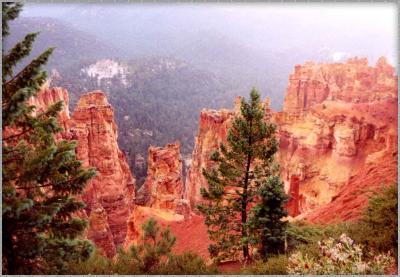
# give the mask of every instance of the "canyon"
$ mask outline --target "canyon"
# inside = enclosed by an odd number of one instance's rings
[[[290,75],[282,112],[270,110],[268,98],[264,103],[266,119],[277,125],[277,136],[280,146],[276,158],[279,164],[286,191],[291,197],[287,205],[290,220],[305,220],[311,223],[326,223],[338,220],[356,220],[367,204],[370,191],[376,191],[382,186],[397,182],[397,78],[393,67],[388,64],[384,58],[379,59],[375,66],[369,66],[366,59],[353,58],[344,63],[320,64],[308,62],[303,65],[295,65],[294,73]],[[140,242],[142,233],[141,226],[148,218],[154,218],[164,227],[169,226],[177,239],[175,249],[176,253],[192,250],[204,257],[208,257],[207,248],[209,241],[203,219],[196,211],[196,205],[202,202],[199,188],[207,188],[207,183],[201,171],[211,169],[215,166],[210,160],[210,156],[221,144],[226,142],[227,133],[233,118],[240,112],[240,97],[235,99],[235,108],[217,110],[203,109],[200,114],[199,126],[190,167],[184,177],[179,141],[162,146],[148,148],[147,176],[143,186],[137,190],[134,177],[130,170],[124,154],[120,149],[117,142],[118,131],[114,119],[114,111],[103,92],[95,91],[81,96],[73,112],[69,112],[67,91],[61,88],[49,88],[48,83],[30,103],[37,106],[38,111],[57,101],[64,101],[64,107],[58,118],[63,130],[57,138],[78,141],[77,155],[85,167],[95,167],[98,175],[88,184],[82,199],[86,204],[84,215],[90,223],[86,236],[93,241],[106,256],[114,256],[119,245],[125,247]]]

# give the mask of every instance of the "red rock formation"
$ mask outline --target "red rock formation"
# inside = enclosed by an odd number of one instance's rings
[[[296,65],[294,73],[289,76],[289,84],[284,102],[283,111],[290,113],[300,114],[316,104],[321,103],[327,100],[363,103],[397,96],[397,78],[394,74],[394,68],[387,63],[385,58],[380,58],[375,67],[369,67],[367,59],[352,58],[345,63],[325,64],[316,64],[312,62],[308,62],[303,65]]]
[[[195,145],[192,156],[192,162],[187,174],[186,185],[185,200],[187,198],[193,210],[195,211],[195,205],[202,201],[202,197],[200,193],[200,189],[209,187],[202,173],[202,168],[211,168],[212,166],[210,159],[211,154],[217,149],[221,143],[226,141],[227,132],[233,112],[226,110],[214,111],[216,110],[202,110],[200,115],[198,135],[195,140]]]
[[[90,224],[87,233],[87,238],[95,242],[97,247],[101,254],[111,257],[116,254],[116,248],[113,236],[109,226],[108,220],[108,216],[102,205],[98,202],[96,202],[92,205],[89,220]]]
[[[334,200],[345,186],[352,186],[354,182],[349,183],[351,176],[363,169],[369,162],[371,156],[387,148],[388,140],[397,140],[397,83],[393,67],[387,64],[385,59],[380,58],[375,67],[369,67],[365,59],[350,59],[346,64],[319,64],[307,63],[303,66],[296,66],[295,73],[290,76],[283,112],[273,113],[268,109],[269,117],[278,127],[277,135],[280,142],[280,149],[276,157],[281,167],[281,176],[285,183],[285,190],[295,195],[288,205],[290,216],[296,216],[300,213],[304,215],[315,211]],[[208,157],[218,146],[219,142],[224,142],[232,113],[225,110],[221,112],[215,111],[203,111],[200,118],[200,129],[196,141],[192,165],[189,171],[187,185],[188,197],[193,205],[202,200],[198,189],[207,186],[200,169],[213,167]],[[378,167],[382,165],[375,161],[370,167]],[[298,181],[290,180],[295,175]],[[394,170],[393,164],[387,163]],[[240,103],[238,98],[235,103]]]
[[[99,174],[89,182],[82,199],[86,202],[89,216],[91,219],[91,212],[95,204],[98,210],[100,205],[106,211],[108,224],[114,241],[114,245],[117,246],[123,243],[125,239],[127,227],[126,226],[129,215],[134,202],[134,189],[135,181],[130,171],[125,157],[119,148],[117,142],[117,128],[115,123],[113,110],[111,106],[108,102],[104,93],[97,91],[82,95],[72,115],[70,122],[70,128],[71,138],[78,141],[77,152],[78,159],[82,160],[85,166],[94,167]],[[92,238],[96,244],[103,240],[103,234],[94,232]],[[113,249],[104,249],[107,254],[113,253]]]
[[[289,214],[293,216],[296,216],[300,214],[299,203],[300,205],[299,194],[299,177],[296,175],[292,175],[290,179],[290,188],[288,194],[291,197],[286,205],[286,208]]]
[[[299,193],[303,200],[301,212],[308,212],[328,203],[337,195],[343,186],[347,186],[351,176],[366,164],[369,155],[380,151],[386,147],[387,134],[396,130],[397,122],[397,100],[393,98],[369,103],[343,103],[332,101],[326,101],[322,104],[310,108],[307,114],[299,116],[293,120],[279,121],[280,149],[278,153],[278,160],[281,166],[282,179],[287,182],[287,189],[290,190],[289,182],[292,175],[298,175],[300,180]],[[379,167],[378,162],[374,166]]]
[[[366,59],[351,59],[346,63],[316,65],[312,63],[307,63],[303,66],[296,66],[295,73],[290,76],[289,85],[284,104],[284,112],[272,116],[279,128],[280,148],[278,158],[282,168],[282,176],[287,184],[287,189],[291,190],[289,182],[292,173],[300,176],[299,194],[302,198],[303,212],[312,212],[335,199],[344,187],[353,186],[349,182],[354,173],[361,170],[366,165],[369,155],[380,152],[385,146],[387,134],[395,132],[397,124],[397,82],[394,72],[394,68],[387,64],[386,59],[380,58],[375,67],[369,67]],[[379,167],[378,162],[371,166]],[[291,213],[292,217],[297,214]]]
[[[376,153],[370,154],[365,165],[352,176],[347,184],[341,188],[337,195],[328,203],[320,208],[313,211],[305,216],[306,220],[313,223],[327,223],[334,222],[338,220],[356,220],[361,216],[364,209],[367,206],[369,197],[381,187],[391,185],[397,185],[397,163],[398,159],[397,146],[390,147]],[[397,142],[397,133],[395,142]]]
[[[49,88],[45,85],[35,98],[29,99],[29,104],[36,106],[36,113],[44,110],[50,105],[61,100],[65,103],[62,111],[57,118],[64,130],[57,138],[61,139],[72,139],[77,141],[77,158],[83,162],[84,167],[94,167],[97,171],[97,176],[90,181],[82,198],[87,203],[86,213],[90,222],[90,227],[87,234],[105,254],[111,256],[115,254],[115,248],[125,240],[128,217],[134,202],[134,187],[135,181],[131,173],[125,157],[119,148],[117,142],[117,128],[115,123],[113,110],[103,93],[98,91],[82,95],[73,114],[70,119],[68,106],[69,102],[68,92],[61,88]]]
[[[168,210],[146,207],[140,206],[136,206],[129,219],[128,224],[128,230],[124,246],[127,250],[131,244],[135,245],[141,242],[141,238],[143,234],[142,225],[150,218],[154,219],[164,228],[169,227],[172,233],[176,238],[176,242],[172,252],[179,254],[190,251],[198,254],[204,258],[208,258],[209,254],[207,249],[209,244],[211,243],[208,237],[206,226],[205,226],[203,217],[196,215],[192,215],[189,219],[185,220],[183,216]]]
[[[28,102],[29,105],[35,106],[34,115],[44,111],[51,105],[59,101],[63,101],[63,107],[62,111],[58,115],[58,121],[62,128],[63,127],[64,131],[68,130],[68,126],[67,126],[70,115],[69,114],[69,96],[67,90],[59,87],[49,88],[45,84],[35,97],[31,97]]]
[[[174,211],[178,211],[185,214],[184,206],[183,193],[184,187],[182,177],[182,160],[180,152],[180,146],[179,142],[172,144],[168,144],[164,147],[150,147],[148,151],[148,169],[146,181],[141,189],[138,193],[143,199],[143,205],[160,209],[164,209]]]

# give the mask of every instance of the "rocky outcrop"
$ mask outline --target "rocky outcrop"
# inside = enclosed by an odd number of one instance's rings
[[[64,101],[63,109],[58,116],[58,121],[64,130],[56,137],[60,139],[77,140],[77,158],[82,161],[84,167],[92,167],[96,169],[97,175],[87,185],[82,198],[86,205],[85,211],[82,216],[88,218],[90,226],[87,232],[88,238],[92,239],[101,251],[109,256],[113,256],[118,245],[124,243],[127,227],[127,221],[134,202],[134,190],[135,182],[124,155],[117,145],[117,128],[115,123],[113,110],[106,98],[105,94],[99,91],[89,93],[82,95],[71,117],[68,108],[69,101],[68,92],[61,88],[49,88],[45,85],[39,92],[36,97],[29,100],[29,104],[36,106],[35,113],[44,111],[49,106],[59,101]]]
[[[224,109],[218,110],[203,109],[200,114],[199,125],[199,130],[195,140],[195,144],[192,156],[192,161],[186,176],[186,186],[185,200],[187,198],[193,211],[196,212],[196,205],[202,202],[202,197],[200,193],[201,188],[208,188],[208,184],[202,173],[203,169],[208,170],[214,167],[214,163],[210,159],[212,153],[218,149],[222,143],[226,143],[227,139],[228,131],[231,125],[234,116],[240,114],[240,106],[242,98],[239,96],[234,99],[234,107],[233,111]],[[270,108],[270,100],[267,96],[263,104],[265,111],[265,119],[268,121],[272,114],[272,110]]]
[[[326,101],[322,104],[310,108],[306,115],[302,115],[291,121],[280,122],[279,127],[280,150],[277,157],[281,167],[281,175],[286,184],[286,190],[291,191],[296,191],[290,184],[291,176],[295,175],[299,177],[299,198],[303,201],[297,205],[300,213],[310,212],[332,201],[343,188],[351,185],[349,182],[354,173],[362,169],[372,154],[381,152],[386,146],[389,133],[395,132],[397,138],[397,99],[393,98],[369,103],[339,103],[332,101]],[[374,167],[380,167],[379,163],[374,163]],[[293,212],[291,216],[296,216],[298,212]]]
[[[393,67],[387,64],[385,59],[380,58],[374,68],[369,66],[365,59],[351,59],[345,64],[321,64],[307,63],[302,66],[296,66],[295,73],[290,76],[283,112],[274,113],[268,108],[266,118],[277,125],[277,137],[281,146],[276,157],[281,167],[281,177],[285,184],[285,190],[292,196],[287,205],[290,216],[294,217],[298,216],[303,217],[316,211],[336,199],[343,189],[354,185],[353,177],[358,172],[362,172],[367,164],[370,168],[383,166],[378,161],[371,158],[386,149],[391,136],[397,138],[397,83]],[[203,110],[200,117],[200,126],[192,158],[192,164],[187,177],[187,194],[192,206],[201,201],[200,188],[208,186],[202,175],[202,168],[208,169],[213,167],[209,157],[219,144],[226,141],[226,135],[232,116],[239,111],[238,106],[240,99],[236,99],[236,107],[233,113],[225,110],[217,111]],[[392,163],[387,163],[391,170],[396,170]]]
[[[148,151],[148,169],[146,181],[137,194],[138,198],[140,198],[140,204],[150,207],[173,211],[179,213],[188,215],[187,209],[185,209],[185,204],[187,207],[187,202],[183,199],[184,189],[182,170],[182,160],[180,152],[180,146],[179,142],[172,144],[168,144],[164,147],[150,147]]]
[[[382,57],[377,62],[375,67],[369,66],[366,58],[361,59],[357,58],[350,59],[345,63],[323,64],[316,64],[312,62],[308,62],[303,65],[296,65],[294,73],[290,75],[288,87],[284,102],[283,111],[289,113],[300,114],[316,104],[321,103],[327,100],[357,103],[367,103],[388,98],[396,97],[397,93],[397,78],[394,73],[394,68],[387,63],[386,59]]]
[[[313,223],[327,223],[334,222],[338,220],[357,220],[361,215],[365,206],[367,206],[369,198],[374,194],[374,192],[385,186],[397,186],[397,180],[398,176],[397,169],[398,156],[397,149],[397,134],[391,131],[386,140],[387,147],[381,151],[375,152],[367,156],[366,163],[357,171],[351,176],[347,184],[340,189],[340,190],[330,202],[320,208],[305,215],[306,220]]]
[[[82,95],[77,104],[69,123],[69,127],[70,138],[78,141],[77,150],[78,159],[82,160],[85,166],[90,167],[94,167],[98,173],[96,177],[91,180],[86,189],[83,198],[87,205],[86,207],[89,218],[97,219],[97,216],[93,217],[91,215],[92,210],[97,213],[96,209],[104,209],[107,216],[107,222],[112,235],[115,247],[123,243],[125,239],[127,227],[127,221],[131,210],[134,204],[134,191],[135,181],[130,171],[125,157],[119,148],[117,142],[117,127],[114,121],[114,114],[113,109],[108,102],[104,93],[97,91]],[[114,250],[111,249],[104,249],[108,254]],[[94,243],[98,243],[97,237],[93,236]],[[90,225],[96,225],[92,221]]]
[[[286,205],[286,208],[289,214],[293,216],[296,216],[300,214],[300,209],[299,207],[301,203],[300,199],[299,190],[299,177],[296,175],[292,175],[290,179],[290,185],[288,193],[290,196],[290,198]]]
[[[114,242],[114,238],[109,226],[108,219],[108,215],[104,208],[99,202],[95,202],[91,208],[89,220],[89,227],[87,233],[87,238],[95,242],[97,247],[101,254],[111,257],[116,254],[116,246]]]
[[[192,156],[192,162],[187,173],[185,197],[189,202],[192,209],[195,211],[195,205],[201,203],[202,199],[200,192],[200,188],[207,188],[208,185],[202,173],[203,168],[208,169],[212,167],[212,162],[210,159],[211,154],[218,148],[221,143],[226,141],[227,133],[234,112],[227,110],[222,110],[218,111],[214,110],[209,110],[203,109],[200,114],[198,135],[195,139],[195,144]]]
[[[150,218],[154,219],[164,228],[170,228],[171,232],[176,238],[176,242],[173,248],[173,253],[180,254],[189,251],[195,252],[204,258],[208,258],[209,254],[207,249],[209,244],[211,243],[208,236],[206,227],[204,223],[204,218],[198,215],[193,214],[189,219],[185,219],[183,215],[180,215],[169,210],[153,208],[141,206],[136,206],[134,210],[131,214],[128,221],[128,230],[124,246],[127,250],[131,244],[136,245],[142,241],[143,232],[142,225]]]
[[[57,102],[61,101],[63,102],[63,106],[62,110],[58,114],[58,121],[59,125],[63,128],[63,133],[68,130],[68,122],[70,117],[69,108],[69,96],[67,90],[63,88],[57,87],[49,88],[47,82],[37,94],[36,97],[31,97],[28,102],[29,105],[35,106],[34,114],[37,114],[43,112],[51,105]]]
[[[287,191],[294,192],[290,205],[289,213],[292,217],[301,214],[312,213],[336,199],[343,189],[355,186],[352,177],[355,173],[363,170],[368,162],[370,156],[380,152],[386,148],[389,133],[394,133],[397,138],[397,83],[393,67],[387,64],[385,59],[380,58],[375,67],[369,67],[366,59],[350,59],[346,64],[328,64],[316,65],[312,63],[307,63],[303,66],[296,66],[295,73],[290,78],[283,112],[274,114],[273,119],[278,124],[278,134],[280,141],[280,148],[278,157]],[[299,176],[299,183],[291,184],[291,176]],[[301,82],[298,91],[293,90],[295,82]],[[375,162],[369,167],[380,167],[379,163]],[[326,89],[319,88],[323,84]]]

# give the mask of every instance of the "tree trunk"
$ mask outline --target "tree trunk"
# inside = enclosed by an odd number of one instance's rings
[[[241,220],[242,224],[242,238],[246,237],[247,238],[248,236],[247,231],[245,225],[247,221],[247,207],[248,197],[247,192],[249,179],[249,175],[251,160],[252,156],[250,152],[247,155],[247,160],[245,176],[243,189],[242,206],[241,216],[242,216]],[[243,246],[243,256],[245,260],[249,260],[249,251],[248,242],[245,242]],[[248,138],[248,144],[251,149],[252,141],[252,135],[250,134]],[[252,121],[250,121],[250,131],[252,128]]]
[[[243,192],[241,212],[242,233],[242,238],[247,237],[247,231],[245,227],[245,225],[247,221],[247,192],[249,177],[250,164],[251,160],[251,155],[249,154],[248,153],[245,178],[244,183]],[[249,260],[249,253],[248,244],[246,241],[243,246],[243,256],[245,260]]]
[[[5,266],[6,273],[4,271],[3,274],[17,274],[16,273],[16,271],[14,259],[13,248],[12,237],[10,233],[6,231],[6,232],[3,233],[3,257],[6,256],[6,268]]]

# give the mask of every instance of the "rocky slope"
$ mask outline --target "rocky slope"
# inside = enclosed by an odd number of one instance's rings
[[[62,134],[65,134],[65,131],[68,130],[68,122],[70,118],[69,105],[69,95],[66,89],[58,87],[49,88],[49,82],[46,82],[38,93],[36,97],[32,97],[28,100],[28,104],[35,106],[34,114],[37,114],[46,110],[48,106],[60,101],[63,101],[63,106],[62,110],[58,115],[57,119],[60,126],[64,129]]]
[[[368,187],[377,188],[372,184],[365,183],[362,173],[355,179],[354,174],[359,174],[367,168],[381,167],[380,160],[371,160],[371,156],[384,150],[392,136],[397,137],[397,79],[394,73],[394,68],[387,64],[384,58],[379,59],[375,67],[368,66],[367,60],[354,58],[343,64],[320,64],[307,63],[303,66],[296,66],[295,71],[290,77],[283,112],[274,114],[273,119],[279,128],[280,148],[278,159],[282,167],[282,177],[286,184],[287,190],[293,194],[292,200],[288,203],[290,215],[296,216],[302,213],[305,218],[308,212],[315,214],[322,207],[331,202],[335,202],[336,207],[344,213],[333,215],[345,219],[355,218],[343,215],[347,213],[358,214],[367,202],[362,202],[356,211],[352,211],[337,200],[338,196],[356,186],[355,182],[362,183]],[[389,174],[392,178],[376,178],[377,183],[395,182],[397,174]],[[386,161],[389,170],[395,173],[396,169],[391,162]],[[294,90],[294,83],[301,84]]]

